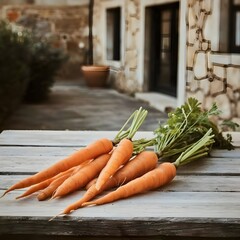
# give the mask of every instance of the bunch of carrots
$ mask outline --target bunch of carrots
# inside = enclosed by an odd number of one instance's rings
[[[208,155],[212,147],[223,147],[229,149],[233,149],[230,135],[225,139],[214,123],[210,120],[210,116],[220,114],[215,103],[209,111],[204,111],[200,108],[200,104],[196,99],[190,98],[184,105],[178,108],[170,114],[167,122],[161,125],[154,131],[155,135],[152,139],[141,139],[133,140],[134,136],[144,121],[147,115],[147,111],[141,108],[134,112],[119,131],[115,138],[112,140],[106,138],[100,139],[79,150],[71,155],[32,176],[23,179],[6,190],[3,196],[7,193],[16,189],[29,187],[23,194],[17,197],[17,199],[29,196],[38,191],[37,200],[44,200],[50,198],[59,198],[69,194],[80,189],[86,188],[84,195],[77,201],[65,208],[59,215],[63,215],[68,214],[79,208],[90,205],[98,205],[107,203],[155,189],[171,182],[177,174],[178,167]],[[96,199],[92,199],[107,190],[111,190],[110,192]]]

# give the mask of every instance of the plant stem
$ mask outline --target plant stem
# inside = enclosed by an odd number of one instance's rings
[[[151,139],[148,139],[150,140],[144,139],[134,140],[133,143],[134,149],[133,153],[134,151],[134,155],[135,155],[143,151],[148,147],[152,147],[156,144],[155,139],[155,138]]]
[[[209,146],[213,144],[214,142],[213,137],[214,139],[214,135],[209,135],[212,133],[212,129],[209,129],[202,138],[188,147],[177,159],[174,163],[174,164],[176,167],[176,168],[180,166],[188,163],[196,159],[207,155],[209,151]]]
[[[123,138],[127,138],[132,140],[132,139],[136,133],[143,123],[148,113],[149,112],[141,107],[138,110],[134,111],[134,112],[125,123],[119,131],[115,137],[113,141],[115,145],[116,144],[119,143]],[[132,121],[129,128],[126,129],[127,125],[129,124],[131,120],[133,120]]]

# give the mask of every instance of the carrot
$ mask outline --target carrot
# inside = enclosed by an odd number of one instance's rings
[[[90,200],[97,195],[105,190],[118,186],[124,183],[126,183],[135,178],[140,176],[156,167],[158,159],[157,155],[152,151],[144,151],[139,154],[133,159],[130,161],[123,167],[116,172],[103,186],[100,190],[97,190],[94,182],[93,184],[87,191],[81,199],[70,205],[65,208],[62,213],[58,214],[60,215],[63,214],[67,214],[74,210],[75,210],[81,207],[83,203]]]
[[[78,166],[76,166],[64,172],[57,175],[58,176],[53,177],[54,181],[52,181],[52,182],[49,186],[39,193],[37,197],[39,201],[45,200],[46,199],[50,197],[52,197],[53,194],[62,183],[68,178],[76,173],[85,166],[89,164],[92,161],[90,160],[84,162]]]
[[[61,172],[65,171],[70,168],[72,167],[80,164],[87,160],[95,158],[105,153],[107,153],[111,151],[113,147],[113,144],[111,140],[104,138],[103,138],[96,141],[81,149],[69,156],[61,160],[47,168],[39,172],[32,176],[26,178],[13,185],[8,189],[4,192],[3,196],[7,193],[16,189],[24,188],[40,182],[56,175]]]
[[[209,150],[214,141],[213,139],[214,135],[209,135],[212,133],[212,129],[209,129],[201,139],[194,143],[190,146],[183,152],[180,155],[173,163],[169,162],[165,162],[161,164],[156,168],[150,171],[142,176],[135,179],[120,187],[116,190],[94,201],[86,202],[82,204],[82,206],[93,205],[99,205],[112,202],[121,199],[129,197],[138,194],[151,190],[155,189],[164,185],[171,182],[176,175],[176,170],[178,167],[205,156],[209,153]]]
[[[176,175],[176,168],[174,164],[172,163],[166,162],[161,164],[156,168],[148,172],[142,176],[135,179],[131,181],[124,185],[120,186],[117,190],[113,191],[102,197],[93,201],[83,203],[82,206],[93,205],[99,205],[109,203],[114,201],[132,196],[138,194],[151,190],[155,189],[168,183],[172,181],[172,180]]]
[[[126,163],[131,157],[133,153],[133,145],[132,141],[126,138],[125,138],[121,140],[119,144],[114,150],[111,157],[108,162],[107,164],[100,173],[96,183],[96,188],[99,190],[114,173],[118,170],[120,166]]]
[[[140,176],[153,169],[157,166],[158,158],[157,154],[155,152],[151,151],[143,151],[137,155],[118,171],[113,175],[112,179],[115,181],[117,185],[115,185],[115,186],[124,184],[135,178]],[[106,184],[106,186],[110,183]],[[105,184],[104,187],[106,189]],[[110,187],[106,188],[109,189],[109,188]]]
[[[73,167],[65,171],[60,173],[53,177],[45,180],[39,183],[32,186],[21,195],[15,198],[18,199],[19,199],[30,195],[38,191],[46,188],[56,179],[67,173],[71,173],[72,174],[79,170],[79,168],[80,168],[89,163],[89,161],[85,161],[85,162],[78,166]]]
[[[119,143],[122,139],[127,138],[132,139],[135,134],[144,121],[147,115],[147,111],[140,107],[138,111],[137,109],[128,119],[119,131],[113,140],[114,141],[104,138],[100,139],[90,144],[84,148],[69,156],[61,160],[49,167],[39,172],[34,175],[24,179],[11,186],[3,193],[2,197],[7,193],[16,189],[24,188],[39,183],[56,175],[59,173],[64,171],[85,161],[89,159],[93,159],[103,154],[108,153],[112,150],[113,146]],[[126,127],[130,122],[132,121],[129,128]]]
[[[52,197],[52,195],[61,184],[71,175],[71,173],[67,173],[63,175],[58,178],[57,178],[53,181],[52,181],[50,185],[41,191],[40,192],[37,196],[38,200],[41,201],[42,201],[48,198]]]
[[[54,182],[54,178],[50,178],[50,179],[45,180],[39,183],[32,186],[22,194],[19,196],[15,198],[18,199],[28,196],[32,194],[49,186],[50,185],[53,180]]]
[[[112,154],[103,154],[81,169],[75,174],[70,177],[60,186],[58,188],[53,196],[53,198],[63,196],[80,188],[83,187],[90,181],[97,176],[110,159],[111,155]]]
[[[89,182],[85,187],[86,190],[88,190],[91,186],[95,184],[97,180],[97,178],[95,178]]]

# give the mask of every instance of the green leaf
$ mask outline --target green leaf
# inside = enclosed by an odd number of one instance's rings
[[[210,128],[213,129],[213,132],[215,144],[214,146],[229,149],[233,149],[230,138],[224,138],[220,132],[216,124],[211,121],[209,117],[219,115],[221,112],[217,106],[214,102],[209,110],[203,110],[200,103],[197,99],[193,98],[189,98],[184,105],[177,108],[173,111],[169,113],[167,121],[159,126],[154,132],[156,136],[156,144],[155,148],[159,155],[163,157],[169,157],[178,154],[177,149],[184,149],[188,146],[194,143],[200,139],[208,132]]]

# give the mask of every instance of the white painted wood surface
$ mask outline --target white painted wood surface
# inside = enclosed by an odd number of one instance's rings
[[[26,189],[13,191],[0,199],[0,236],[10,236],[15,233],[20,236],[24,234],[33,235],[43,234],[42,229],[46,235],[73,236],[87,236],[91,237],[106,236],[118,237],[145,236],[149,238],[158,236],[211,237],[240,237],[240,149],[236,147],[235,151],[212,150],[211,157],[199,160],[179,169],[176,177],[171,184],[157,190],[102,206],[88,207],[80,209],[65,217],[59,217],[50,222],[48,220],[61,211],[69,204],[75,201],[82,196],[85,190],[80,190],[64,198],[39,202],[36,198],[36,194],[21,200],[14,199]],[[0,195],[8,187],[19,180],[44,168],[57,161],[81,147],[100,137],[107,137],[112,139],[116,132],[44,131],[6,131],[0,134]],[[147,132],[140,132],[137,137],[151,137],[153,133]],[[240,136],[234,132],[234,142],[239,142]],[[93,227],[95,231],[88,231]]]

